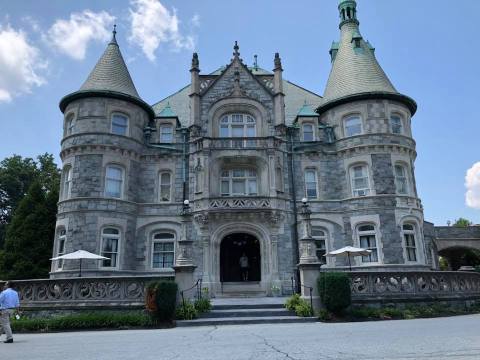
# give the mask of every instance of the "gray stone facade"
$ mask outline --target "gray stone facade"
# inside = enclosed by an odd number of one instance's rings
[[[63,163],[62,187],[53,255],[58,255],[63,240],[66,252],[82,249],[101,254],[114,252],[117,259],[115,267],[102,262],[85,262],[84,273],[93,276],[174,274],[173,266],[154,266],[154,244],[156,234],[173,234],[175,264],[186,259],[195,266],[194,278],[201,278],[213,295],[222,294],[227,284],[222,279],[222,240],[233,234],[250,234],[258,240],[261,280],[256,285],[259,292],[270,293],[272,286],[281,286],[286,292],[296,274],[299,257],[298,240],[306,235],[301,210],[301,199],[308,197],[312,227],[325,235],[316,238],[318,245],[324,240],[326,252],[346,246],[369,246],[377,256],[373,259],[352,258],[355,271],[382,270],[424,270],[437,267],[431,252],[433,237],[424,233],[423,209],[415,187],[414,164],[416,153],[411,131],[412,103],[401,95],[386,95],[382,92],[325,102],[322,97],[283,79],[280,58],[276,54],[273,73],[254,67],[247,67],[241,59],[237,45],[230,65],[209,75],[200,75],[197,54],[192,59],[192,83],[184,89],[150,107],[143,103],[132,87],[129,91],[99,86],[89,87],[98,75],[112,70],[105,67],[106,59],[120,53],[114,40],[80,92],[68,95],[60,104],[66,120],[61,155]],[[106,191],[109,165],[121,170],[119,196],[109,196]],[[64,263],[62,267],[53,262],[51,274],[53,278],[76,276],[77,263]],[[237,170],[253,171],[255,180],[247,180],[242,184],[224,176]],[[112,122],[115,114],[123,115],[129,122],[124,134],[114,134]],[[242,122],[243,135],[237,136],[233,114],[253,119],[250,131]],[[117,249],[107,249],[104,229],[117,229]],[[353,116],[361,120],[361,131],[357,134],[347,134],[346,121]],[[326,257],[324,267],[346,269],[347,260]],[[251,191],[225,193],[226,180],[232,186],[247,186]],[[392,115],[401,119],[401,132],[392,132]],[[413,240],[408,254],[404,224],[411,225],[409,235]],[[404,177],[395,173],[395,166],[402,166]],[[221,134],[228,121],[228,137]],[[131,80],[128,72],[123,71],[120,75]],[[190,200],[186,216],[184,200]],[[311,124],[312,138],[305,135]],[[238,286],[235,291],[252,291]],[[406,189],[399,189],[403,180]]]

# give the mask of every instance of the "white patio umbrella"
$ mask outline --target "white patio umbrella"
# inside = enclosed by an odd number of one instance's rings
[[[349,246],[347,246],[340,249],[332,251],[324,255],[327,256],[337,257],[346,256],[348,257],[349,267],[351,272],[351,263],[350,256],[366,256],[370,254],[371,250]]]
[[[49,259],[52,260],[62,260],[60,259],[67,260],[80,260],[80,266],[79,277],[81,277],[82,265],[82,261],[83,259],[96,260],[100,260],[109,259],[109,258],[99,255],[83,250],[77,250],[77,251]]]

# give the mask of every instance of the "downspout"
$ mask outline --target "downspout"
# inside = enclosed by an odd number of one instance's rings
[[[289,173],[290,171],[290,183],[293,205],[293,214],[294,218],[293,229],[293,243],[294,248],[295,264],[299,264],[299,245],[298,222],[298,212],[297,205],[295,184],[294,169],[294,152],[295,150],[293,144],[293,134],[294,128],[289,127],[287,132],[289,136],[290,152]],[[299,272],[298,267],[295,273],[296,279],[296,291],[298,292],[300,289]]]

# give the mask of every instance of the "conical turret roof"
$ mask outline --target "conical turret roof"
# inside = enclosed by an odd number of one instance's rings
[[[135,87],[118,45],[116,38],[116,32],[114,29],[112,39],[106,49],[84,83],[79,90],[64,97],[60,102],[60,108],[63,112],[68,104],[72,101],[80,98],[91,97],[106,97],[123,99],[135,103],[145,109],[153,119],[154,114],[153,109],[145,102],[140,97]]]
[[[80,91],[93,91],[97,90],[104,91],[113,91],[141,99],[135,87],[120,50],[114,34],[104,53],[99,60],[83,85],[81,86]]]
[[[414,100],[398,92],[376,59],[375,50],[368,41],[364,40],[360,32],[357,17],[356,4],[355,0],[340,0],[339,5],[340,17],[341,21],[340,25],[341,37],[339,43],[334,43],[330,52],[332,56],[332,67],[324,94],[324,104],[319,108],[326,109],[339,103],[367,97],[394,98],[405,103],[414,114],[416,110],[416,104]]]

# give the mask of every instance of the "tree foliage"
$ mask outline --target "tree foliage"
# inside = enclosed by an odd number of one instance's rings
[[[60,178],[60,173],[51,154],[45,154],[37,157],[37,161],[30,158],[23,158],[17,155],[4,159],[0,164],[0,278],[13,279],[35,278],[48,276],[50,265],[49,259],[51,256],[54,234]]]
[[[470,220],[460,217],[461,218],[457,219],[453,225],[455,227],[460,227],[464,228],[472,225],[472,222]]]

